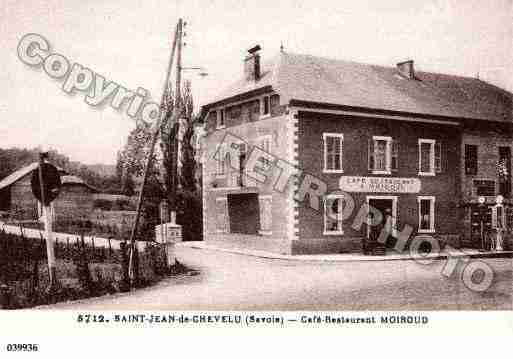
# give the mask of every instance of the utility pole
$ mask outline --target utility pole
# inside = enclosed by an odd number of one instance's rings
[[[178,141],[180,126],[180,119],[182,106],[181,89],[182,54],[183,38],[183,21],[180,17],[178,21],[177,32],[177,65],[175,97],[175,103],[174,108],[176,119],[173,128],[172,146],[173,150],[171,176],[171,185],[169,197],[171,217],[171,223],[176,225],[177,198],[178,176]]]
[[[39,158],[39,168],[38,172],[40,185],[41,197],[41,205],[45,226],[46,240],[47,254],[47,258],[49,270],[50,284],[49,290],[51,293],[55,289],[56,283],[56,262],[54,250],[53,232],[52,223],[52,218],[51,207],[50,203],[46,204],[45,191],[45,186],[43,173],[43,169],[45,161],[46,153],[40,153]]]
[[[136,215],[130,238],[130,250],[129,271],[129,275],[132,283],[135,278],[134,267],[134,254],[138,227],[140,220],[142,205],[144,198],[144,192],[148,179],[149,173],[151,168],[155,145],[162,126],[162,122],[166,114],[162,110],[164,107],[163,105],[166,99],[166,93],[172,70],[179,30],[181,31],[181,19],[175,31],[175,35],[172,48],[165,81],[164,84],[161,99],[161,112],[154,129],[152,136],[152,141],[150,145],[150,151],[147,158],[144,171],[142,184],[138,199],[137,206]],[[175,114],[171,120],[175,122],[177,121],[176,111]]]

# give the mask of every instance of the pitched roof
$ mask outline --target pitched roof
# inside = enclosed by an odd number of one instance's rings
[[[94,192],[99,192],[99,190],[92,186],[88,184],[82,179],[79,177],[72,175],[62,175],[61,178],[61,182],[63,186],[66,185],[80,185],[84,186],[88,188]]]
[[[0,190],[12,185],[31,173],[40,166],[38,162],[34,162],[12,173],[0,181]],[[72,185],[74,184],[79,185],[83,185],[95,192],[99,192],[97,189],[91,186],[86,183],[80,178],[72,175],[68,175],[66,171],[60,167],[56,166],[56,167],[61,175],[61,181],[63,185]]]
[[[511,121],[513,115],[512,94],[504,90],[478,79],[453,75],[425,72],[415,72],[415,80],[409,80],[399,74],[395,67],[387,67],[326,58],[288,53],[281,53],[269,64],[265,65],[261,79],[251,82],[240,80],[221,93],[215,100],[203,107],[207,109],[218,101],[268,86],[280,94],[282,104],[287,104],[292,100],[379,110],[403,112],[416,114],[497,121]]]
[[[12,173],[0,181],[0,190],[13,184],[32,172],[34,170],[38,168],[39,164],[38,162],[34,162],[29,165],[22,168]]]

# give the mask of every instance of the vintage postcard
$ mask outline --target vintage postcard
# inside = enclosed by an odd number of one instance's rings
[[[208,336],[208,330],[267,333],[280,329],[282,333],[340,333],[375,335],[385,332],[508,335],[513,334],[513,0],[330,1],[134,0],[119,1],[3,0],[0,13],[0,271],[0,356],[22,352],[58,354],[88,332],[105,338],[149,329],[155,338],[175,333]],[[54,341],[57,332],[72,338],[64,344]],[[84,348],[83,353],[96,353],[101,344]],[[152,354],[165,353],[164,347],[153,347]]]

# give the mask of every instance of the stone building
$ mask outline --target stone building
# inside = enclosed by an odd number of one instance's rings
[[[429,234],[455,246],[476,244],[477,239],[472,237],[472,211],[480,196],[485,195],[491,214],[490,231],[497,222],[493,210],[498,193],[504,196],[506,208],[511,197],[512,94],[478,79],[443,74],[415,71],[413,60],[402,62],[392,68],[283,52],[263,66],[257,46],[244,58],[243,77],[202,108],[206,131],[203,170],[204,236],[207,240],[238,241],[249,247],[283,253],[330,253],[366,251],[387,225],[396,237],[411,227],[411,239],[418,234]],[[392,247],[395,242],[393,236],[385,242]],[[507,208],[502,212],[506,222]]]
[[[39,203],[32,193],[31,186],[31,180],[32,172],[38,168],[38,163],[33,163],[22,168],[3,179],[0,183],[0,210],[9,215],[11,219],[18,220],[34,221],[39,219],[41,215],[41,207]],[[58,221],[81,220],[88,219],[93,210],[94,195],[98,190],[85,183],[81,178],[70,175],[63,170],[59,168],[59,172],[61,176],[62,187],[59,195],[52,203],[52,211],[54,216],[54,220]]]

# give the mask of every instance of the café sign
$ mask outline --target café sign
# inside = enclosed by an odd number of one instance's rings
[[[419,193],[421,188],[421,181],[417,178],[386,177],[375,177],[353,176],[342,176],[339,181],[339,186],[342,191],[349,192],[389,193]]]

